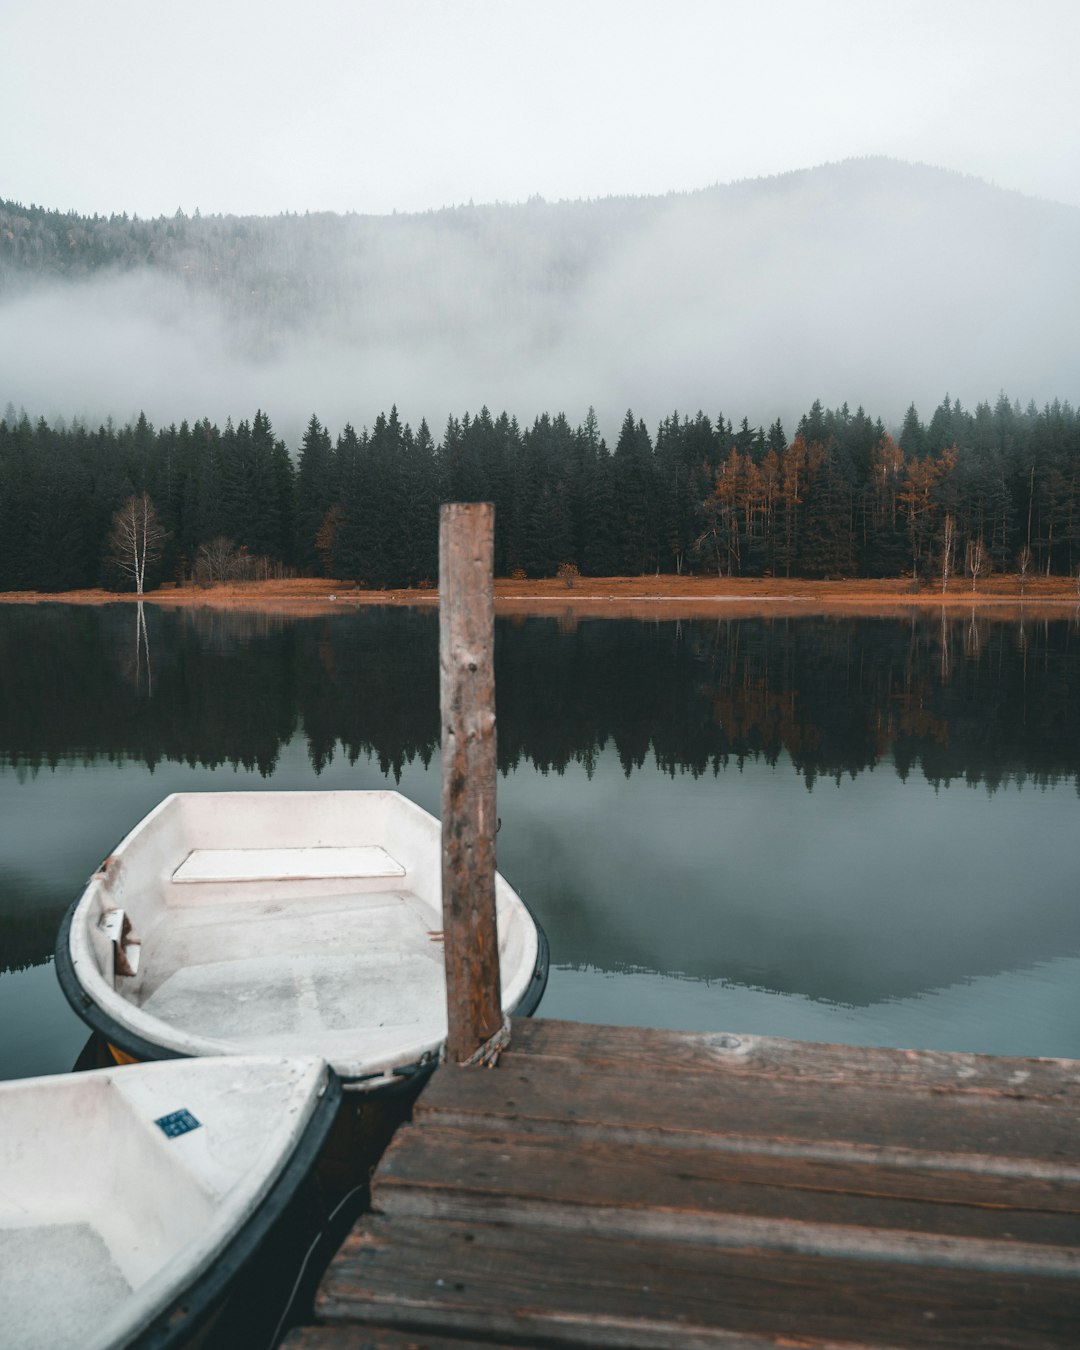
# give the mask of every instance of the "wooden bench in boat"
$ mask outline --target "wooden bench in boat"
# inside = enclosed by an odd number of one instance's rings
[[[323,880],[349,878],[389,878],[406,876],[405,868],[380,846],[340,847],[193,849],[172,874],[172,881],[179,883],[263,882],[297,880]]]

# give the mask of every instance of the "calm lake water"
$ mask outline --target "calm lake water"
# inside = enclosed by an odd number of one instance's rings
[[[817,1040],[1080,1057],[1080,626],[1075,619],[1019,625],[986,617],[855,620],[575,621],[570,617],[497,623],[500,868],[536,910],[550,937],[553,968],[542,1014],[604,1022],[764,1033]],[[87,1036],[60,996],[51,961],[56,928],[86,877],[137,820],[170,791],[395,786],[437,814],[439,798],[437,618],[429,612],[374,608],[310,620],[146,608],[146,643],[138,643],[134,606],[96,608],[0,606],[0,1041],[0,1078],[70,1069]]]

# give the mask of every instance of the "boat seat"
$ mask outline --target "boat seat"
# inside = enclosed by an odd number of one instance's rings
[[[398,878],[406,876],[406,869],[379,846],[336,847],[194,849],[172,873],[172,881],[178,883],[258,882],[350,878]]]

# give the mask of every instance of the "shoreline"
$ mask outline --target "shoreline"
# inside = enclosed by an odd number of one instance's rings
[[[818,581],[771,578],[725,578],[672,576],[579,578],[571,588],[557,579],[525,581],[500,578],[495,581],[495,613],[505,616],[549,615],[554,617],[711,618],[730,612],[731,617],[817,615],[885,616],[914,611],[988,611],[1002,618],[1044,614],[1059,617],[1080,607],[1077,585],[1071,578],[1029,578],[1023,588],[1015,575],[986,578],[973,592],[969,584],[941,589],[913,590],[909,579]],[[353,583],[320,578],[296,578],[288,580],[234,583],[206,588],[166,585],[143,595],[143,602],[167,608],[208,608],[312,616],[377,605],[437,607],[438,590],[361,590]],[[0,593],[0,603],[104,605],[138,602],[138,595],[94,589],[54,593],[28,591]]]

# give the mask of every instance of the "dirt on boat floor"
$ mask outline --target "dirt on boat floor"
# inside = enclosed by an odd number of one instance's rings
[[[728,578],[653,575],[645,577],[577,578],[571,587],[559,580],[495,580],[496,613],[507,616],[550,615],[557,618],[616,617],[646,618],[832,614],[871,615],[913,610],[990,611],[1002,618],[1072,615],[1080,606],[1080,592],[1072,578],[1028,578],[1022,586],[1017,576],[1002,575],[980,580],[974,591],[968,581],[953,582],[943,594],[939,584],[916,588],[909,579],[812,581],[776,578]],[[145,594],[144,601],[162,606],[247,610],[298,616],[326,614],[368,605],[437,606],[437,589],[376,591],[358,588],[354,583],[316,577],[225,584],[209,587],[165,585]],[[0,592],[0,603],[126,604],[139,598],[132,593],[84,590],[60,593]]]

